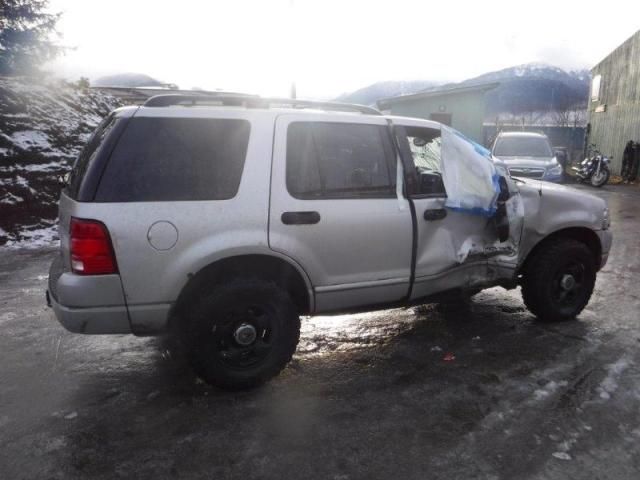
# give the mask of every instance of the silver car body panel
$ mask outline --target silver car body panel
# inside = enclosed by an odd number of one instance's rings
[[[604,263],[611,243],[611,233],[602,229],[605,203],[597,197],[565,187],[531,180],[517,184],[510,178],[510,190],[525,212],[524,221],[515,224],[509,244],[498,246],[496,232],[488,219],[448,210],[446,218],[429,222],[423,219],[424,210],[442,208],[444,198],[415,198],[417,229],[415,282],[410,292],[412,274],[413,222],[409,200],[403,195],[401,161],[397,162],[398,189],[395,198],[367,199],[303,200],[292,197],[286,189],[286,130],[291,121],[315,121],[386,125],[390,120],[399,124],[439,128],[436,122],[405,118],[276,109],[269,110],[226,107],[186,108],[177,107],[121,109],[117,115],[132,116],[227,118],[247,119],[252,127],[243,173],[237,195],[229,200],[203,201],[109,203],[78,202],[63,194],[59,202],[62,263],[69,265],[69,227],[71,217],[103,221],[110,233],[119,271],[119,275],[79,276],[66,271],[54,278],[56,295],[51,304],[66,329],[87,333],[157,333],[166,329],[172,306],[191,277],[217,260],[246,255],[267,255],[285,261],[299,272],[305,283],[312,313],[346,310],[412,299],[454,288],[481,288],[512,280],[527,254],[546,236],[567,227],[585,227],[597,232],[601,240]],[[177,232],[175,244],[164,250],[151,245],[149,229],[159,221],[174,226]],[[284,225],[280,219],[284,211],[318,211],[322,220],[317,225]]]
[[[416,213],[417,229],[417,243],[415,279],[410,299],[418,299],[450,288],[473,288],[486,282],[489,275],[489,258],[498,253],[492,248],[498,241],[497,231],[487,217],[447,209],[444,219],[433,221],[426,221],[424,215],[426,210],[444,210],[446,196],[413,199]],[[426,128],[432,130],[440,130],[440,123],[412,118],[394,117],[394,125]],[[502,251],[515,251],[519,238],[518,234],[514,239],[501,246]],[[518,195],[517,191],[513,191],[514,196]]]
[[[534,180],[526,180],[519,187],[524,203],[526,215],[524,219],[524,227],[518,260],[518,266],[522,263],[533,248],[542,240],[548,236],[559,231],[570,228],[586,228],[595,232],[604,241],[601,246],[603,254],[607,254],[611,245],[610,230],[603,230],[604,212],[606,208],[606,203],[603,199],[582,191],[569,187],[552,183]]]
[[[398,301],[407,296],[410,280],[412,237],[412,220],[408,202],[399,192],[395,198],[339,199],[301,199],[293,197],[286,188],[286,146],[288,126],[293,122],[317,121],[347,124],[351,123],[387,126],[387,121],[384,117],[334,114],[319,115],[307,112],[281,115],[277,118],[274,141],[269,232],[269,245],[274,251],[289,255],[305,269],[315,289],[316,311],[338,310],[370,304],[373,298],[378,303]],[[320,214],[320,222],[313,225],[284,225],[281,220],[282,213],[293,211],[314,211]]]
[[[115,307],[70,308],[60,304],[55,299],[51,299],[51,305],[56,316],[60,323],[69,331],[73,333],[94,334],[126,334],[135,333],[131,328],[127,308],[123,305]]]
[[[268,246],[268,225],[269,183],[263,180],[270,178],[270,162],[274,120],[274,112],[254,112],[243,109],[214,109],[138,108],[136,116],[224,118],[248,119],[251,124],[251,133],[242,177],[237,195],[231,200],[201,201],[101,203],[75,201],[63,194],[60,201],[60,238],[64,261],[69,262],[69,226],[71,217],[99,220],[105,224],[111,236],[133,332],[150,333],[163,330],[166,326],[170,308],[190,278],[203,268],[221,259],[250,254],[267,255],[283,259],[297,269],[308,282],[303,270],[287,256],[273,251]],[[177,229],[178,238],[174,246],[167,250],[158,250],[149,243],[148,234],[151,226],[160,221],[171,223]]]

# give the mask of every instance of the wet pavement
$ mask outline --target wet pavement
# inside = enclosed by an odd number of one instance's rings
[[[615,238],[610,262],[600,274],[592,301],[577,321],[551,325],[538,324],[524,308],[518,290],[489,289],[476,295],[469,306],[389,310],[367,314],[304,319],[298,352],[284,373],[261,389],[233,394],[209,387],[192,375],[181,356],[171,352],[166,339],[125,336],[82,336],[66,333],[43,303],[47,269],[53,251],[0,251],[0,479],[171,478],[318,479],[539,478],[638,479],[640,474],[640,192],[632,187],[607,187],[598,191],[581,186],[609,200]]]

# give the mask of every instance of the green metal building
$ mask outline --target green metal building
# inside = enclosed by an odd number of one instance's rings
[[[601,152],[612,157],[612,168],[614,173],[619,174],[621,169],[622,157],[625,146],[629,140],[640,142],[640,31],[638,31],[593,68],[590,99],[588,108],[589,112],[588,143],[595,143]]]
[[[485,93],[499,85],[497,82],[483,85],[445,87],[421,92],[414,94],[382,99],[377,102],[377,106],[381,111],[393,115],[415,117],[434,120],[452,127],[479,143],[483,142],[484,138],[483,131],[483,124],[485,112]]]

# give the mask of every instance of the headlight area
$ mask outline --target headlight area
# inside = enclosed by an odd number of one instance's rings
[[[551,167],[547,169],[544,176],[545,178],[550,177],[557,177],[563,174],[563,168],[561,164],[554,162]]]
[[[609,209],[605,208],[603,212],[603,216],[602,227],[603,230],[607,230],[609,229],[611,224],[610,220],[610,216]]]

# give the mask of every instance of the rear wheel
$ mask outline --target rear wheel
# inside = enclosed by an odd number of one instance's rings
[[[585,244],[571,239],[563,239],[545,246],[540,250],[529,260],[522,282],[522,293],[524,302],[527,307],[539,320],[548,322],[568,320],[576,317],[588,303],[594,288],[596,276],[596,267],[593,254]]]
[[[195,371],[207,382],[224,388],[241,389],[253,387],[265,382],[278,374],[291,359],[299,339],[300,321],[296,308],[287,293],[272,283],[256,280],[243,280],[224,285],[217,285],[198,299],[190,310],[188,339],[189,357]]]

